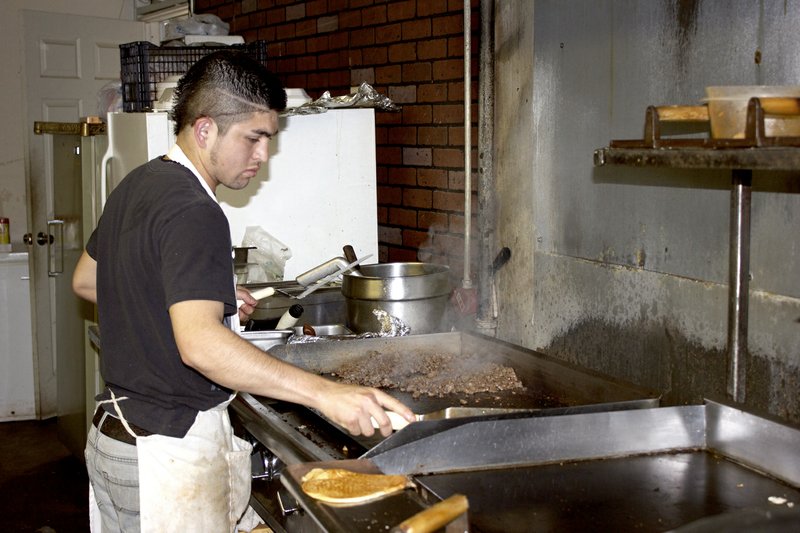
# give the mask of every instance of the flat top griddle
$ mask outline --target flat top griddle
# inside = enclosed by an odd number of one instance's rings
[[[759,508],[775,511],[781,507],[768,501],[769,497],[781,497],[797,504],[800,513],[800,490],[744,467],[718,455],[697,451],[491,470],[419,476],[415,479],[439,497],[445,498],[455,493],[466,494],[470,505],[470,522],[473,532],[495,533],[577,531],[667,531],[706,517],[748,508]]]

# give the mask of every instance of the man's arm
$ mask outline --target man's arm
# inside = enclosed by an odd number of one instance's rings
[[[73,275],[72,284],[73,291],[80,297],[93,303],[97,303],[96,276],[97,262],[84,250],[77,264]]]
[[[384,409],[396,412],[410,421],[414,420],[413,413],[399,401],[378,389],[339,384],[279,360],[249,343],[222,324],[223,306],[221,302],[202,300],[182,301],[171,306],[169,312],[177,345],[184,363],[200,372],[211,380],[228,388],[301,404],[317,409],[355,435],[363,434],[369,436],[374,433],[372,417],[378,422],[382,434],[386,436],[391,433],[391,423]]]

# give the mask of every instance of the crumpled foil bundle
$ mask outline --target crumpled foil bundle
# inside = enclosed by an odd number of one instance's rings
[[[300,344],[313,343],[327,341],[361,339],[385,337],[392,337],[405,336],[409,335],[411,331],[410,327],[397,317],[390,315],[385,311],[378,309],[373,309],[372,312],[378,321],[380,328],[378,332],[367,332],[356,335],[322,336],[295,334],[291,335],[287,340],[287,344]]]
[[[362,82],[357,92],[352,94],[334,97],[327,91],[318,99],[294,108],[288,108],[280,116],[305,115],[323,113],[330,109],[355,108],[374,108],[385,111],[399,111],[400,108],[396,105],[387,97],[378,93],[375,89],[366,82]]]

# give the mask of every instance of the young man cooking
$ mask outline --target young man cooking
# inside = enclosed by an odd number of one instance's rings
[[[278,131],[278,112],[286,107],[286,95],[277,78],[256,61],[236,52],[223,51],[206,56],[191,67],[178,84],[174,109],[176,144],[166,156],[155,159],[132,171],[110,195],[98,225],[78,263],[72,285],[78,295],[98,305],[101,340],[101,374],[107,385],[89,433],[86,454],[92,496],[102,519],[102,531],[232,531],[248,505],[250,486],[250,445],[232,434],[226,407],[237,390],[311,406],[355,435],[373,435],[373,417],[385,436],[392,432],[385,408],[414,420],[409,408],[379,390],[338,384],[279,361],[242,339],[225,324],[226,317],[237,313],[245,321],[257,303],[245,290],[234,287],[229,224],[214,195],[218,186],[243,189],[268,157],[268,142]],[[246,302],[237,311],[236,297]]]

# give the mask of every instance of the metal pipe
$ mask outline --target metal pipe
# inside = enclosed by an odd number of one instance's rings
[[[730,207],[730,259],[729,274],[730,278],[728,324],[728,365],[727,388],[728,395],[736,402],[744,403],[746,395],[746,367],[748,324],[750,245],[750,222],[752,171],[736,169],[732,171],[732,185]]]
[[[464,169],[465,173],[464,186],[464,218],[465,216],[463,274],[462,287],[466,289],[472,288],[470,265],[471,216],[471,106],[471,0],[464,0],[464,134]]]
[[[493,251],[495,247],[496,215],[496,187],[494,171],[494,82],[495,76],[494,39],[495,0],[481,0],[481,31],[480,54],[479,90],[478,145],[479,168],[478,199],[478,215],[480,238],[478,279],[479,283],[479,298],[476,320],[478,328],[487,334],[494,334],[496,328],[497,310],[493,262]]]

